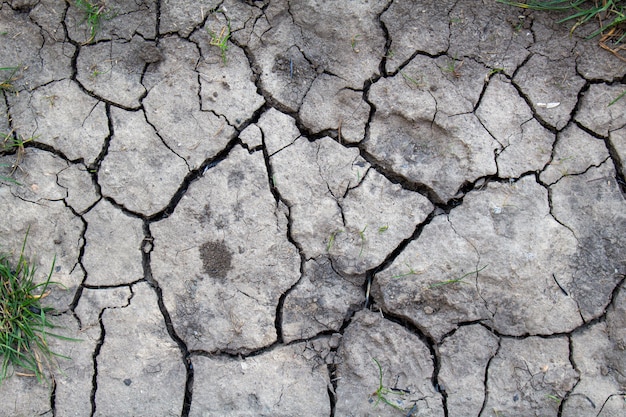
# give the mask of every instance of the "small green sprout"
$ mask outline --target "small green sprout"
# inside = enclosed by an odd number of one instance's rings
[[[409,270],[409,272],[396,275],[392,276],[392,278],[400,278],[412,275],[417,275],[422,273],[422,271],[416,271],[407,264],[406,265]]]
[[[359,254],[359,258],[361,257],[364,249],[366,239],[365,236],[365,231],[367,228],[367,224],[359,233],[361,241],[361,245]]]
[[[337,233],[338,234],[344,231],[338,229],[331,233],[326,249],[328,253],[329,252],[334,244]]]
[[[10,183],[17,185],[21,185],[21,184],[12,178],[4,176],[0,176],[0,181],[2,181]],[[0,167],[11,167],[12,169],[12,166],[8,164],[0,164]]]
[[[351,46],[352,50],[356,53],[360,53],[360,49],[356,46],[358,46],[359,38],[362,36],[358,34],[356,35],[354,35],[351,39]]]
[[[612,105],[616,103],[619,100],[626,95],[626,90],[620,94],[613,100],[609,103],[607,107]]]
[[[98,66],[97,64],[91,67],[92,73],[90,74],[90,78],[92,79],[96,79],[98,76],[103,75],[108,73],[113,69],[109,69],[105,71],[101,71]]]
[[[497,74],[502,73],[504,72],[504,68],[492,68],[487,74],[486,76],[485,74],[484,82],[489,82],[489,81],[493,75]]]
[[[16,171],[19,165],[23,159],[25,151],[24,148],[24,144],[33,140],[36,139],[32,137],[25,139],[22,137],[16,136],[11,132],[8,134],[0,134],[0,152],[4,152],[8,151],[11,152],[15,149],[16,159],[12,166],[11,175]]]
[[[546,395],[547,398],[552,400],[556,402],[558,404],[560,404],[562,400],[562,398],[556,395]]]
[[[400,73],[403,77],[407,84],[412,85],[413,85],[419,88],[424,86],[426,84],[422,81],[421,76],[419,81],[415,78],[411,77],[403,72],[404,71],[400,71]]]
[[[215,32],[209,31],[209,34],[211,38],[209,42],[210,46],[215,46],[219,48],[221,53],[221,57],[224,64],[227,62],[226,53],[228,49],[228,42],[231,36],[231,28],[230,21],[228,21],[227,25],[222,28],[218,36]]]
[[[15,91],[14,82],[20,78],[17,74],[21,67],[19,66],[14,67],[0,67],[0,71],[7,71],[9,75],[0,78],[0,90],[9,91]]]
[[[386,404],[394,408],[400,410],[404,409],[398,405],[391,402],[386,396],[390,394],[401,395],[405,392],[393,390],[384,386],[383,383],[383,374],[381,366],[377,359],[373,358],[373,360],[378,368],[379,374],[379,385],[377,390],[370,395],[377,397],[374,407],[377,407],[381,401]]]
[[[458,283],[464,283],[463,279],[471,275],[476,274],[481,271],[485,269],[488,265],[486,265],[481,268],[477,270],[469,272],[458,278],[439,282],[429,285],[428,289],[429,288],[434,288],[442,286],[447,285]]]
[[[378,228],[378,233],[381,234],[385,232],[389,229],[389,226],[387,225],[385,225]]]
[[[448,63],[444,69],[443,70],[451,74],[456,78],[460,78],[462,74],[458,71],[462,66],[464,62],[463,60],[458,59],[458,58],[455,54],[454,58],[450,58]]]

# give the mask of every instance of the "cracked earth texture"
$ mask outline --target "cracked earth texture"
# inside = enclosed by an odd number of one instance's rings
[[[47,384],[15,375],[0,386],[1,416],[626,416],[626,214],[624,170],[626,159],[626,98],[606,106],[625,89],[626,64],[584,37],[596,28],[582,26],[572,37],[558,15],[528,12],[491,1],[327,0],[108,0],[109,11],[92,42],[84,14],[74,3],[57,0],[4,0],[0,5],[0,67],[20,65],[12,90],[2,91],[0,131],[31,139],[22,152],[0,153],[0,176],[9,176],[18,156],[22,159],[12,176],[22,184],[0,183],[1,243],[4,250],[18,249],[29,228],[27,252],[44,272],[57,257],[52,279],[61,284],[44,301],[57,310],[58,333],[81,341],[48,340],[53,351],[64,355]],[[232,31],[224,61],[214,36],[224,35]]]

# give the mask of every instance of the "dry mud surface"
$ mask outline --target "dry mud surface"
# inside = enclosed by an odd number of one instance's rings
[[[596,28],[583,26],[571,37],[567,26],[554,23],[564,15],[535,13],[489,1],[329,0],[111,0],[93,40],[83,10],[60,0],[4,0],[0,5],[0,67],[20,66],[11,89],[2,90],[0,131],[30,140],[23,151],[0,153],[0,177],[11,175],[22,184],[0,183],[1,248],[15,252],[30,227],[27,252],[37,262],[42,280],[56,255],[52,280],[62,283],[44,300],[58,311],[56,332],[81,341],[48,340],[53,350],[64,355],[47,384],[15,375],[0,386],[1,416],[626,416],[626,214],[624,170],[626,159],[626,98],[608,106],[625,88],[626,63],[584,38]],[[224,54],[215,44],[230,34]]]

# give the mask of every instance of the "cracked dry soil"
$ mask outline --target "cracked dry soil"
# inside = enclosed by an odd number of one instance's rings
[[[490,1],[328,0],[107,0],[108,13],[92,42],[84,14],[71,0],[4,0],[0,5],[0,66],[19,66],[12,89],[2,91],[0,131],[31,139],[23,151],[0,153],[0,176],[8,176],[19,156],[14,178],[22,184],[0,184],[2,249],[18,249],[29,227],[28,252],[44,272],[57,257],[52,280],[62,283],[45,300],[58,311],[56,332],[81,341],[48,340],[53,350],[64,355],[47,384],[15,375],[0,386],[1,416],[625,416],[626,383],[626,214],[624,168],[626,157],[626,98],[606,106],[625,89],[626,64],[584,37],[596,28],[580,27],[572,37],[557,15],[527,12]],[[224,62],[214,36],[231,32]]]

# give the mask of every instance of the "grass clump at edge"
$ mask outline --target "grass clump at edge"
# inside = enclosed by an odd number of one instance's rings
[[[622,61],[626,62],[626,46],[624,42],[626,38],[626,1],[622,0],[532,0],[520,2],[505,0],[496,0],[501,3],[527,9],[543,11],[552,11],[569,12],[573,13],[557,22],[562,23],[575,19],[576,23],[570,28],[570,33],[574,32],[578,27],[592,19],[597,19],[599,28],[587,36],[587,40],[602,35],[599,41],[600,47],[610,52]],[[626,94],[626,90],[608,104],[610,106],[614,104]]]
[[[46,380],[46,371],[50,370],[55,363],[55,357],[68,358],[51,351],[47,341],[49,336],[65,340],[76,340],[48,332],[48,329],[56,328],[48,318],[53,309],[41,306],[41,302],[49,293],[49,287],[57,283],[50,281],[55,262],[54,259],[46,280],[37,284],[34,279],[37,268],[25,257],[25,249],[28,232],[26,233],[17,263],[12,263],[10,255],[0,252],[0,384],[11,375],[11,368],[16,375],[36,377],[38,381]]]
[[[593,19],[597,19],[599,28],[587,36],[587,40],[599,35],[603,35],[600,41],[600,46],[612,52],[621,59],[626,61],[626,57],[620,55],[619,51],[626,49],[623,43],[626,38],[626,1],[620,0],[531,0],[524,2],[520,2],[505,0],[496,0],[501,3],[531,10],[570,12],[572,13],[556,23],[563,23],[572,20],[577,20],[571,29],[570,34],[580,26]],[[610,47],[607,42],[611,42],[614,46]]]

